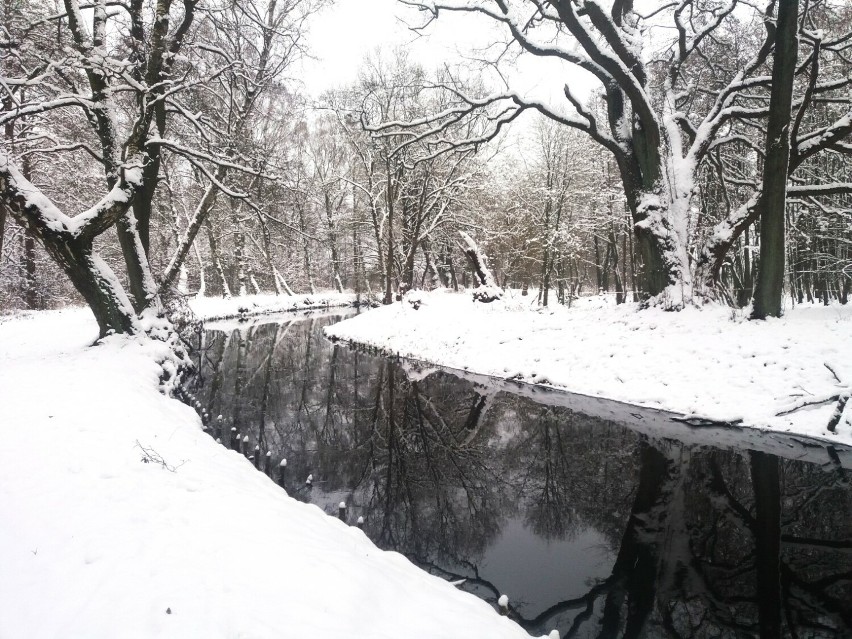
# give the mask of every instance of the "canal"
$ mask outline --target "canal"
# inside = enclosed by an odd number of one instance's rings
[[[630,637],[852,636],[852,451],[814,442],[735,429],[679,424],[666,415],[607,402],[533,389],[378,356],[326,340],[321,330],[354,310],[206,325],[194,352],[200,369],[189,386],[209,416],[211,435],[231,447],[245,446],[249,457],[259,450],[258,464],[294,498],[312,503],[336,518],[343,501],[347,523],[359,525],[378,547],[402,553],[417,565],[494,604],[503,593],[509,597],[509,616],[535,635],[558,629],[562,637]]]

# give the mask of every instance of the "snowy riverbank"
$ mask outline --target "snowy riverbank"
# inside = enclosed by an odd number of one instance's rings
[[[361,531],[328,516],[316,507],[294,501],[240,455],[221,446],[201,431],[200,421],[191,409],[158,393],[159,360],[166,355],[162,346],[114,336],[91,348],[98,329],[87,309],[37,313],[0,321],[0,465],[0,637],[169,637],[182,638],[255,637],[527,637],[525,632],[481,600],[417,569],[400,555],[378,550]]]
[[[326,329],[326,335],[446,367],[680,413],[697,421],[708,419],[805,435],[852,445],[851,402],[834,434],[827,430],[836,401],[804,406],[835,395],[852,384],[852,306],[798,306],[781,319],[750,323],[739,311],[713,306],[670,314],[653,309],[638,312],[634,305],[616,306],[605,298],[584,298],[573,307],[530,308],[531,298],[518,296],[490,304],[473,304],[469,295],[439,292],[429,294],[413,293],[422,301],[417,310],[407,301],[354,317]],[[832,369],[843,383],[838,384]]]
[[[268,294],[251,295],[226,299],[219,297],[188,298],[189,306],[200,319],[209,320],[226,319],[241,316],[253,316],[312,309],[351,306],[356,303],[357,297],[354,293],[340,293],[328,291],[323,291],[315,294],[301,294],[292,296]]]

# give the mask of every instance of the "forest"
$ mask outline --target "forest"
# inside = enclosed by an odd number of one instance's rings
[[[477,285],[458,232],[468,233],[488,257],[498,286],[521,289],[545,306],[599,293],[673,310],[711,302],[747,308],[757,317],[782,314],[783,301],[847,304],[852,283],[852,29],[852,6],[841,0],[780,0],[759,6],[739,0],[683,0],[655,3],[521,0],[410,2],[412,33],[427,34],[432,23],[472,14],[503,34],[477,59],[435,66],[400,49],[377,49],[363,61],[357,79],[315,98],[305,94],[295,74],[308,51],[305,38],[310,26],[335,9],[323,0],[144,0],[47,3],[40,0],[3,0],[0,36],[3,148],[0,163],[0,311],[53,308],[83,301],[93,309],[102,333],[146,331],[145,314],[167,315],[191,295],[226,296],[260,292],[288,295],[325,289],[350,290],[388,304],[408,289],[458,288]],[[565,65],[564,95],[540,101],[499,82],[501,66],[523,58]],[[575,87],[577,74],[586,74],[594,86],[587,96]]]

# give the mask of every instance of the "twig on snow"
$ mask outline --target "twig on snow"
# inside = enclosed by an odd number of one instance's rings
[[[163,468],[174,473],[179,468],[186,463],[186,460],[182,460],[179,464],[173,466],[167,463],[161,455],[151,448],[144,446],[137,440],[136,441],[135,447],[140,449],[142,452],[141,462],[146,463],[152,463],[160,465]]]
[[[835,408],[827,424],[827,430],[834,433],[840,421],[852,393],[852,387],[848,386],[842,387],[844,383],[841,378],[833,367],[827,363],[823,364],[830,372],[838,385],[842,385],[832,394],[823,396],[808,400],[799,400],[776,414],[776,416],[787,415],[809,406],[825,404],[831,402],[836,402]]]

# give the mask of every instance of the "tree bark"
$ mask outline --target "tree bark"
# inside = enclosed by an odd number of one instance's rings
[[[786,187],[790,156],[790,131],[793,85],[798,49],[798,0],[779,0],[770,100],[762,194],[760,205],[761,226],[760,235],[760,256],[752,317],[757,320],[770,316],[780,317],[782,313],[785,263],[785,221]]]

